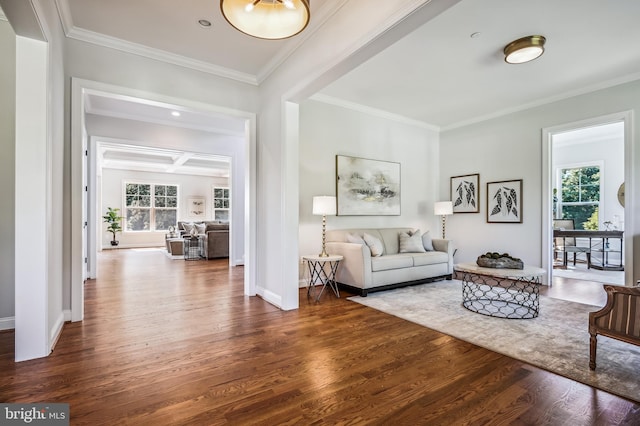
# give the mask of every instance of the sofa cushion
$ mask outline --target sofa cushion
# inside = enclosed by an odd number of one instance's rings
[[[371,255],[374,257],[382,256],[384,249],[384,247],[381,240],[374,236],[370,234],[365,232],[364,235],[364,240],[371,252]]]
[[[422,242],[423,246],[426,251],[434,251],[434,249],[431,235],[430,235],[429,231],[426,231],[422,236]]]
[[[443,263],[447,263],[449,259],[448,254],[444,252],[434,251],[423,253],[416,253],[412,254],[413,262],[413,266],[421,266],[437,264]]]
[[[346,237],[348,241],[346,242],[359,244],[366,245],[366,243],[363,238],[356,234],[352,233],[348,233]]]
[[[183,230],[187,232],[185,233],[190,233],[193,228],[194,228],[195,224],[192,222],[182,222],[181,225]]]
[[[198,234],[204,234],[207,226],[203,223],[196,223],[195,225],[197,235]]]
[[[411,254],[395,254],[393,255],[388,255],[377,257],[371,259],[372,270],[373,272],[397,269],[408,268],[412,267],[415,263]]]
[[[423,245],[422,237],[419,230],[412,232],[401,232],[398,234],[399,242],[399,253],[416,253],[425,252],[425,249]]]

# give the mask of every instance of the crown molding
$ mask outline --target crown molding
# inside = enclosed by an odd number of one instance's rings
[[[118,38],[105,35],[75,27],[73,23],[70,9],[67,0],[55,0],[57,7],[66,36],[73,39],[89,43],[156,60],[199,71],[245,83],[257,86],[258,82],[256,76],[232,70],[228,68],[218,66],[202,61],[171,53],[139,44],[126,41]]]
[[[257,80],[255,76],[211,64],[206,62],[193,59],[135,43],[130,42],[113,37],[74,27],[71,31],[67,33],[67,37],[140,56],[211,74],[222,77],[257,86]]]
[[[356,103],[321,94],[317,94],[310,97],[311,100],[344,108],[377,117],[426,129],[437,132],[440,132],[440,127],[434,125],[426,122],[409,118],[401,115],[370,107]]]
[[[261,84],[299,48],[327,22],[332,17],[350,0],[338,0],[328,6],[322,7],[316,12],[314,10],[312,25],[295,38],[296,42],[289,48],[278,52],[257,74],[257,83]]]

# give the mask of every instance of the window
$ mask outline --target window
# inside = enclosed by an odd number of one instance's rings
[[[168,230],[169,226],[175,226],[177,222],[177,211],[178,189],[176,185],[163,185],[132,183],[125,183],[125,231],[163,231]]]
[[[558,212],[559,218],[566,219],[574,219],[575,229],[598,229],[598,213],[600,201],[600,167],[596,165],[589,165],[589,166],[570,168],[564,168],[560,170],[560,191],[558,202]]]
[[[224,222],[229,222],[229,207],[230,209],[229,189],[220,187],[214,187],[213,192],[213,203],[214,219]]]

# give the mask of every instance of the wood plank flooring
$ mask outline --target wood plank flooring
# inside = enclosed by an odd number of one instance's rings
[[[473,345],[346,300],[326,291],[318,305],[300,291],[300,310],[284,312],[256,297],[243,296],[243,267],[229,268],[226,260],[198,261],[172,260],[155,250],[112,250],[99,255],[99,279],[86,282],[86,320],[67,324],[51,357],[20,363],[13,363],[13,332],[0,332],[0,402],[69,402],[72,425],[253,425],[357,425],[361,424],[398,425],[640,425],[640,405]]]

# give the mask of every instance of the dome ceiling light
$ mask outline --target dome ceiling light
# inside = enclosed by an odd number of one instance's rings
[[[544,51],[544,45],[546,41],[545,37],[541,35],[533,35],[521,38],[510,43],[504,48],[505,62],[512,64],[518,64],[531,61],[541,56]]]
[[[246,34],[257,38],[273,40],[288,38],[297,35],[306,28],[310,19],[310,0],[220,0],[220,9],[225,19],[236,29]]]

